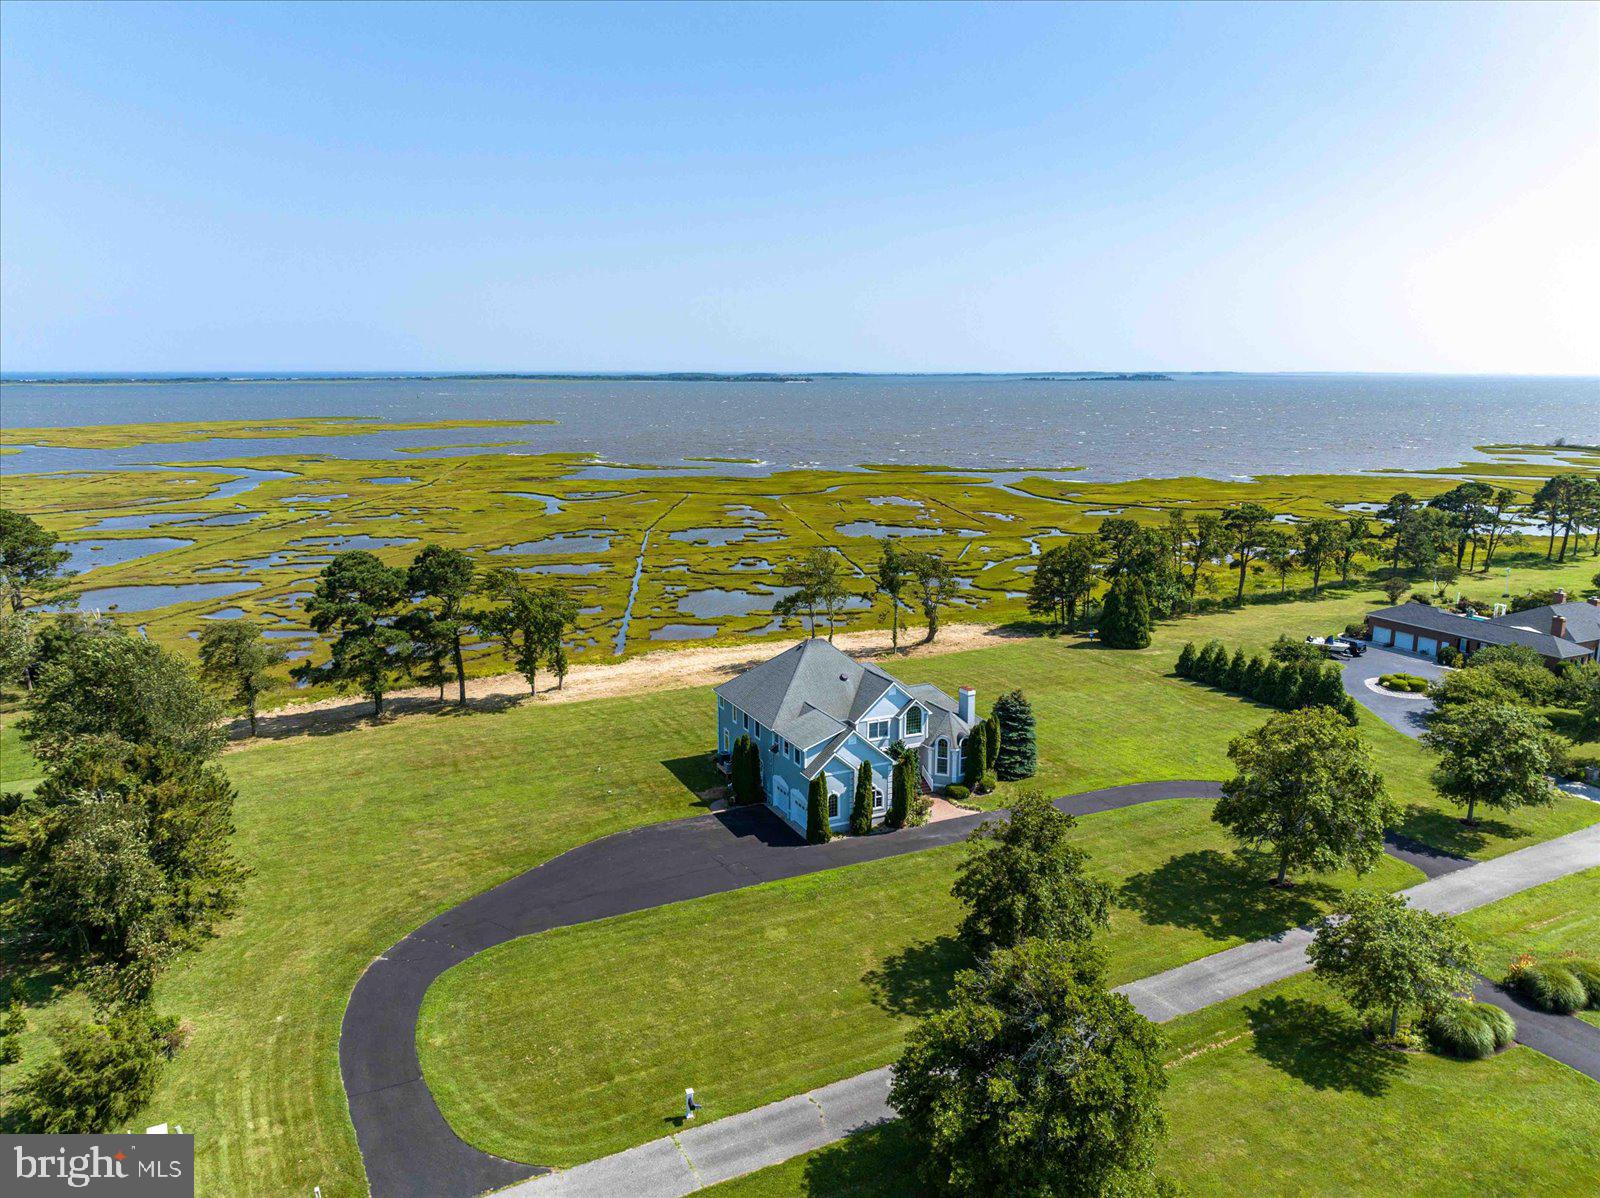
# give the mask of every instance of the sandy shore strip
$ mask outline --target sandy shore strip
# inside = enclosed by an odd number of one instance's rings
[[[733,645],[716,645],[660,650],[617,662],[573,665],[559,691],[553,674],[540,673],[537,699],[532,701],[525,678],[513,673],[467,679],[468,704],[493,708],[521,701],[560,703],[717,684],[801,642],[799,637]],[[933,645],[920,643],[921,629],[902,634],[900,652],[890,650],[890,634],[886,629],[839,633],[833,640],[840,649],[860,658],[913,658],[994,646],[1025,638],[1027,634],[976,623],[943,624]],[[303,704],[289,705],[262,712],[258,720],[260,738],[277,738],[312,733],[332,725],[367,719],[371,717],[371,701],[356,695],[342,695]],[[446,687],[447,701],[441,705],[436,687],[401,688],[385,695],[384,721],[434,710],[453,704],[456,692],[453,682]],[[227,725],[231,738],[243,739],[249,727],[242,717]]]

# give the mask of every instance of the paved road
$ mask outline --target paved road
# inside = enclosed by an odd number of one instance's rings
[[[452,1198],[506,1186],[541,1172],[540,1168],[492,1156],[461,1142],[441,1115],[421,1075],[415,1044],[415,1028],[425,990],[447,969],[494,945],[538,932],[776,880],[955,843],[967,837],[986,816],[978,814],[869,838],[840,838],[822,846],[809,846],[766,808],[745,808],[635,829],[583,845],[447,911],[403,939],[372,963],[358,982],[344,1016],[340,1041],[341,1072],[371,1191],[376,1198]],[[1071,814],[1089,814],[1161,799],[1218,797],[1221,787],[1214,780],[1139,783],[1073,796],[1056,803]]]
[[[1342,668],[1343,688],[1360,703],[1397,730],[1410,737],[1417,738],[1426,729],[1421,716],[1433,706],[1427,698],[1403,697],[1376,691],[1367,684],[1384,674],[1404,672],[1431,679],[1443,676],[1445,669],[1429,658],[1378,646],[1369,646],[1364,656],[1346,661]]]
[[[890,1070],[885,1067],[567,1170],[531,1179],[507,1191],[507,1198],[680,1198],[704,1187],[778,1163],[894,1117],[887,1101]],[[1120,988],[1150,1018],[1160,1023],[1286,978],[1309,968],[1303,953],[1312,936],[1303,928],[1232,949]],[[1416,906],[1455,914],[1600,863],[1599,825],[1489,862],[1435,877],[1404,892]],[[1479,998],[1510,1009],[1520,1025],[1517,1040],[1600,1080],[1600,1030],[1582,1021],[1535,1011],[1486,981],[1477,988]]]

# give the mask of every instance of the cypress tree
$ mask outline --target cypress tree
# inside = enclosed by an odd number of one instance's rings
[[[1242,692],[1246,673],[1248,668],[1246,659],[1242,649],[1237,649],[1229,665],[1224,681],[1224,687],[1229,691],[1236,694]]]
[[[859,836],[869,834],[872,826],[872,771],[870,761],[863,760],[857,776],[849,827],[850,834]]]
[[[1260,693],[1257,697],[1259,702],[1273,706],[1279,706],[1281,701],[1284,667],[1281,662],[1271,658],[1267,663],[1262,673]]]
[[[807,842],[814,845],[827,843],[832,836],[827,815],[827,789],[825,775],[820,771],[811,781],[808,796],[807,819]]]
[[[985,740],[984,747],[984,772],[994,769],[1001,747],[1001,731],[998,721],[992,713],[984,722],[983,727]]]
[[[971,790],[976,790],[977,784],[986,767],[985,760],[986,734],[984,724],[980,723],[974,726],[963,743],[963,783]]]
[[[1194,642],[1188,641],[1184,646],[1178,658],[1175,669],[1177,676],[1185,678],[1192,678],[1194,674],[1195,664],[1198,655]]]
[[[749,768],[751,743],[748,735],[740,735],[735,741],[731,751],[730,770],[730,781],[734,796],[734,802],[738,805],[747,805],[754,802],[752,785]]]
[[[1227,665],[1226,651],[1220,642],[1214,639],[1206,644],[1198,656],[1196,666],[1196,678],[1207,685],[1220,686],[1223,681]]]
[[[1099,626],[1100,640],[1109,647],[1123,649],[1142,649],[1150,645],[1151,618],[1148,597],[1141,581],[1132,575],[1122,574],[1114,581],[1103,602]]]
[[[1018,780],[1030,777],[1036,772],[1035,720],[1030,705],[1020,690],[1014,690],[996,700],[992,713],[1001,728],[1001,747],[995,763],[996,776],[1003,780]]]
[[[914,757],[909,751],[897,757],[892,773],[892,798],[887,821],[893,828],[901,828],[905,826],[909,815],[915,784],[911,771],[915,769]]]

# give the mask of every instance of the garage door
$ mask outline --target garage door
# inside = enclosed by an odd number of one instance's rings
[[[1408,632],[1398,631],[1395,634],[1394,646],[1398,648],[1407,651],[1412,651],[1415,647],[1415,639],[1413,634]]]
[[[1372,635],[1372,639],[1375,644],[1382,645],[1392,645],[1394,638],[1394,630],[1384,626],[1374,626]]]
[[[1419,637],[1417,643],[1417,651],[1428,656],[1437,656],[1438,643],[1434,638]]]

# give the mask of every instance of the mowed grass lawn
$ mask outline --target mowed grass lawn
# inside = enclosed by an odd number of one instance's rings
[[[1600,869],[1593,869],[1539,886],[1460,917],[1461,924],[1481,950],[1480,971],[1497,981],[1502,979],[1514,958],[1529,952],[1542,960],[1571,955],[1600,960]],[[1600,1011],[1580,1011],[1577,1016],[1600,1028]]]
[[[1241,1193],[1329,1198],[1379,1194],[1396,1198],[1452,1198],[1591,1193],[1600,1160],[1594,1131],[1600,1084],[1527,1048],[1516,1047],[1485,1061],[1461,1062],[1425,1053],[1400,1054],[1374,1048],[1365,1039],[1354,1016],[1316,980],[1302,976],[1165,1025],[1169,1084],[1166,1107],[1170,1130],[1160,1168],[1198,1198],[1228,1198]],[[917,1149],[897,1122],[705,1191],[710,1198],[914,1198],[929,1193],[917,1180]]]
[[[180,962],[159,988],[158,1004],[194,1025],[190,1045],[168,1068],[147,1121],[175,1121],[197,1133],[198,1193],[228,1195],[307,1193],[317,1184],[329,1198],[366,1192],[338,1070],[337,1037],[347,999],[360,973],[379,952],[443,909],[574,846],[614,831],[701,811],[696,792],[711,783],[705,760],[713,729],[711,695],[702,688],[564,705],[529,704],[503,711],[403,718],[392,724],[248,747],[223,758],[239,787],[237,852],[252,871],[239,913],[212,942]],[[1312,604],[1270,605],[1178,623],[1142,654],[1078,648],[1067,640],[1020,639],[1015,645],[903,663],[896,671],[951,688],[969,680],[983,688],[982,703],[1016,685],[1028,691],[1040,716],[1040,781],[1052,794],[1151,778],[1223,778],[1227,738],[1266,719],[1267,711],[1167,676],[1182,639],[1218,634],[1231,643],[1264,645],[1281,630],[1297,634],[1340,627],[1372,599],[1348,596]],[[1513,817],[1463,846],[1484,856],[1600,818],[1600,807],[1573,801],[1558,811]],[[1372,731],[1394,788],[1448,832],[1454,823],[1426,804],[1425,758],[1386,728]],[[55,1017],[48,1005],[28,1009],[35,1029]]]
[[[543,1164],[572,1165],[670,1132],[684,1086],[693,1084],[709,1119],[752,1107],[891,1062],[916,1018],[940,1006],[955,971],[972,963],[954,934],[962,911],[949,892],[965,847],[953,846],[544,933],[486,951],[441,976],[426,998],[417,1038],[425,1075],[445,1116],[462,1138],[496,1155]],[[1205,800],[1174,800],[1083,818],[1077,836],[1098,874],[1119,887],[1114,921],[1105,943],[1112,982],[1128,981],[1308,921],[1326,909],[1355,877],[1337,874],[1284,892],[1268,886],[1270,863],[1234,857]],[[1423,879],[1415,868],[1387,858],[1361,884],[1395,890]]]

